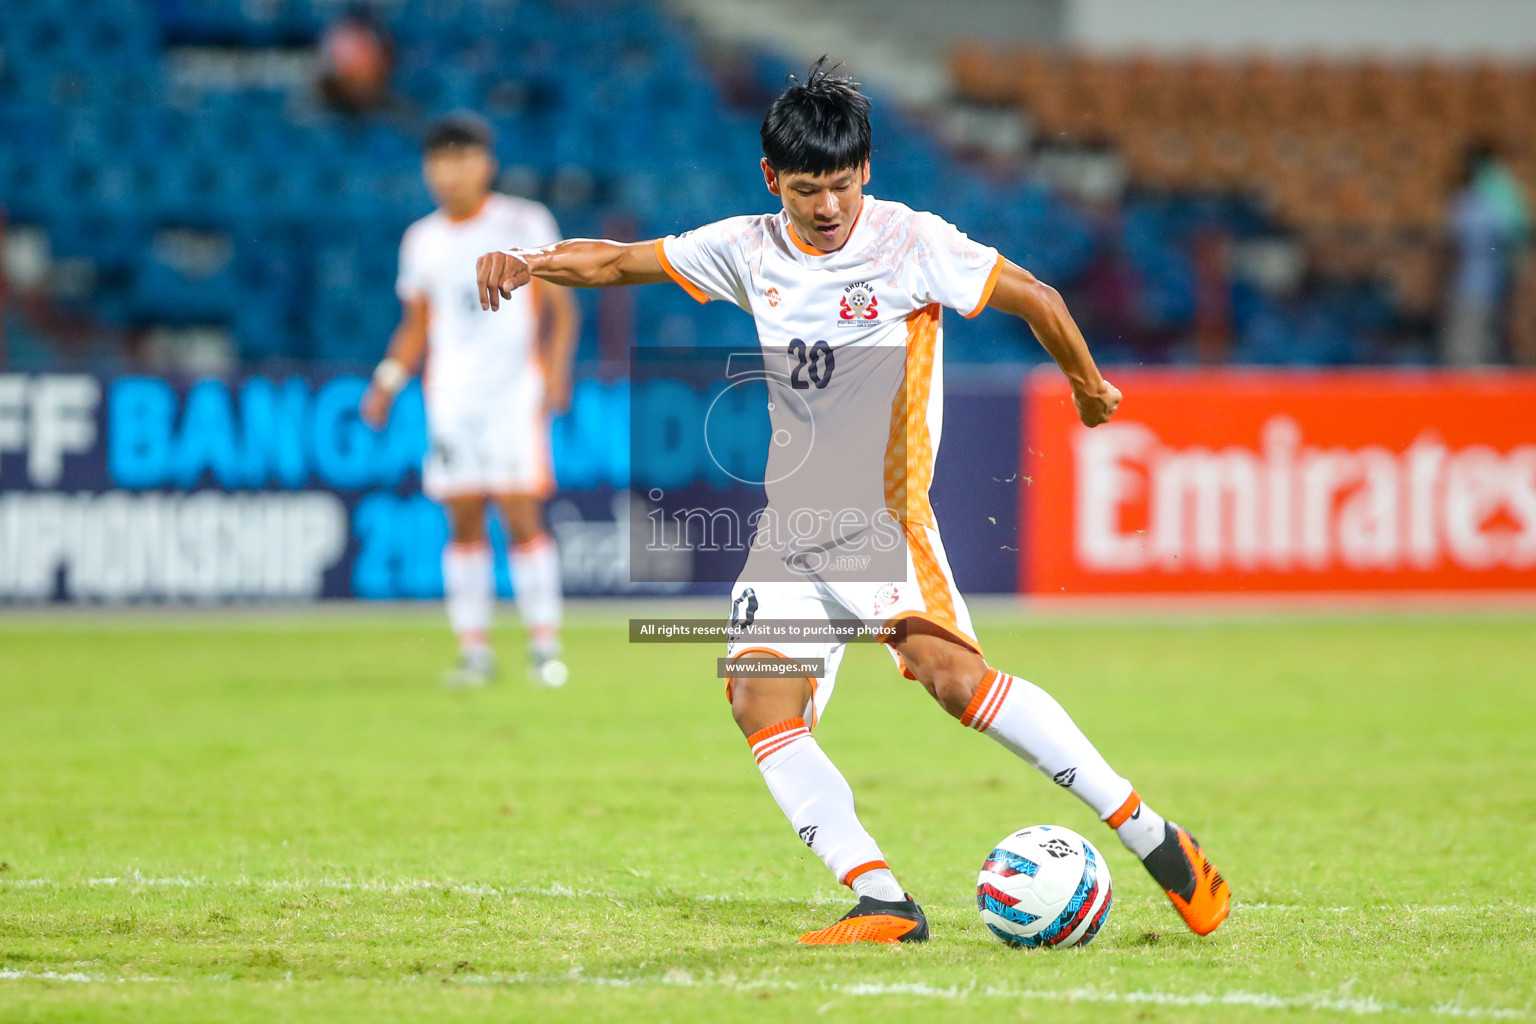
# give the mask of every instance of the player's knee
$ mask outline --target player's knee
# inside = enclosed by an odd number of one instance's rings
[[[502,515],[512,536],[514,543],[527,544],[539,538],[546,531],[541,508],[537,501],[529,499],[516,499],[503,502],[501,506]]]
[[[483,542],[486,538],[486,518],[483,504],[468,500],[457,500],[449,503],[448,512],[451,541],[460,544],[474,544]]]

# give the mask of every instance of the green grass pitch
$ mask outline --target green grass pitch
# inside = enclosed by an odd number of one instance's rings
[[[1234,914],[1210,939],[1191,936],[1139,867],[1083,807],[987,740],[953,723],[875,647],[851,650],[818,737],[852,782],[865,821],[930,915],[935,938],[924,947],[799,948],[798,933],[831,922],[852,902],[789,830],[764,788],[713,677],[713,646],[627,645],[621,612],[577,612],[567,637],[573,681],[563,691],[532,690],[517,673],[485,693],[447,694],[436,682],[451,649],[436,609],[273,615],[5,616],[0,626],[0,1021],[426,1021],[1046,1020],[1536,1019],[1536,619],[1529,614],[1037,621],[996,607],[977,619],[991,662],[1048,687],[1152,803],[1199,835],[1234,887]],[[1113,871],[1116,904],[1098,940],[1080,951],[1009,951],[984,931],[974,910],[974,875],[993,842],[1013,829],[1042,821],[1078,829],[1099,844]],[[497,635],[505,664],[519,665],[521,642],[510,624]]]

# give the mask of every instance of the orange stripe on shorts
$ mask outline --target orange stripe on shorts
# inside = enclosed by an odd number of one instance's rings
[[[955,621],[955,608],[948,577],[942,568],[935,552],[922,527],[909,525],[905,532],[916,578],[926,611],[951,622]]]

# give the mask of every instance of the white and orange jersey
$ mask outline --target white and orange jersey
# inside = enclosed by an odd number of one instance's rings
[[[833,253],[815,249],[797,236],[785,213],[731,218],[656,242],[664,270],[697,301],[728,300],[754,316],[766,367],[783,367],[796,401],[774,401],[771,415],[776,437],[814,433],[810,445],[771,445],[766,474],[769,506],[796,501],[777,480],[810,481],[824,507],[886,508],[904,524],[934,527],[928,496],[942,423],[942,306],[974,317],[987,304],[1003,264],[997,250],[976,243],[940,217],[865,195],[846,243]]]
[[[440,210],[413,223],[402,238],[397,292],[402,301],[426,300],[428,308],[429,347],[423,378],[429,408],[443,402],[477,407],[490,406],[527,392],[526,376],[540,374],[537,347],[538,321],[535,288],[519,290],[496,311],[482,311],[478,295],[476,261],[483,253],[511,247],[533,248],[561,240],[553,214],[540,203],[493,193],[473,216],[456,221]]]

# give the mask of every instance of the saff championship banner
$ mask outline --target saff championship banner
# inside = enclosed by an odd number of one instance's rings
[[[414,384],[400,394],[386,429],[373,431],[356,414],[367,380],[358,374],[183,379],[75,374],[0,374],[0,603],[85,602],[89,603],[303,601],[322,598],[431,598],[441,595],[441,549],[448,533],[443,511],[420,493],[420,464],[428,442],[420,389]],[[569,594],[724,593],[724,584],[701,581],[707,543],[655,545],[653,535],[665,509],[650,498],[657,487],[708,497],[721,483],[701,437],[713,390],[682,400],[668,381],[644,383],[579,380],[570,411],[554,423],[552,446],[558,490],[546,512],[559,552]],[[993,387],[971,394],[960,388],[934,489],[936,508],[949,529],[951,563],[970,591],[1014,591],[1018,393]],[[631,487],[631,414],[649,409],[665,412],[665,426]],[[492,530],[499,594],[511,593],[500,530]]]
[[[305,600],[322,597],[432,597],[441,593],[440,550],[447,533],[443,512],[419,493],[419,473],[427,437],[420,393],[415,384],[401,393],[386,429],[374,432],[356,414],[367,378],[355,375],[183,380],[128,376],[2,374],[0,378],[0,602],[88,601],[92,602]],[[550,523],[560,541],[570,590],[579,594],[626,591],[627,399],[624,385],[584,381],[578,389],[575,411],[560,422],[553,441],[564,490],[549,507]],[[497,558],[500,590],[509,592],[505,559]]]
[[[1109,375],[1126,396],[1113,422],[1090,430],[1079,425],[1060,377],[1039,375],[1026,382],[1021,489],[1021,589],[1043,595],[1154,592],[1405,591],[1536,590],[1536,377],[1516,373],[1192,371]]]

